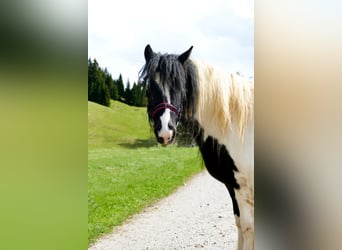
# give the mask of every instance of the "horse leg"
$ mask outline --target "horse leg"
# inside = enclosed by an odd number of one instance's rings
[[[238,243],[237,248],[238,250],[242,249],[242,241],[243,241],[241,228],[240,221],[240,213],[238,204],[236,198],[234,188],[232,188],[229,184],[225,183],[225,185],[227,188],[229,192],[232,202],[233,206],[233,210],[235,218],[235,222],[237,227],[238,235]]]
[[[237,250],[250,250],[254,249],[254,202],[252,198],[253,190],[249,189],[245,186],[241,186],[238,190],[233,188],[227,184],[225,184],[230,194],[232,201],[234,214],[235,216],[235,220],[238,232],[238,239]]]
[[[240,217],[236,219],[236,223],[238,228],[239,234],[238,250],[254,250],[254,200],[250,194],[252,194],[253,190],[247,187],[240,186],[240,189],[236,190],[236,197],[239,208],[240,213]]]
[[[242,249],[242,245],[243,239],[242,234],[240,221],[240,217],[236,215],[235,216],[235,220],[237,228],[238,236],[237,249],[240,250]]]

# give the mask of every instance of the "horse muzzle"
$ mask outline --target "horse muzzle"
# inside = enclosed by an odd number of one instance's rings
[[[172,144],[175,140],[176,133],[176,129],[173,125],[169,124],[167,129],[165,129],[155,130],[156,140],[157,138],[158,143],[163,144],[161,145],[166,146]]]

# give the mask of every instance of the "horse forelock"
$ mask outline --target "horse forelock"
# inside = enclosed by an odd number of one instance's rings
[[[176,55],[156,53],[149,61],[145,64],[140,72],[139,78],[145,80],[148,78],[153,78],[157,74],[159,74],[160,78],[163,83],[168,83],[172,87],[181,87],[177,86],[185,81],[185,74],[184,69],[182,65],[178,60]]]

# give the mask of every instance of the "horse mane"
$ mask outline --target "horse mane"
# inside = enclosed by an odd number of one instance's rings
[[[194,63],[197,69],[198,75],[198,95],[197,112],[196,117],[201,124],[208,124],[208,122],[212,123],[214,121],[221,130],[222,135],[226,134],[232,123],[233,119],[236,119],[239,133],[243,140],[244,131],[247,126],[248,119],[249,119],[253,116],[254,94],[254,83],[244,78],[237,74],[226,72],[202,62],[196,61]]]

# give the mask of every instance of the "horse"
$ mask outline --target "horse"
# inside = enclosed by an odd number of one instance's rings
[[[139,72],[139,79],[146,84],[147,108],[148,119],[156,137],[157,142],[165,146],[175,143],[178,125],[182,124],[188,128],[201,153],[205,166],[211,175],[226,186],[231,197],[236,225],[238,230],[238,239],[237,248],[247,250],[254,249],[254,82],[243,77],[236,73],[228,73],[207,63],[190,59],[193,46],[180,55],[155,53],[149,44],[144,49],[145,64]]]

